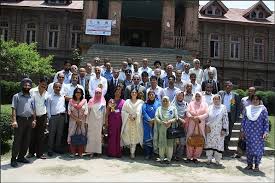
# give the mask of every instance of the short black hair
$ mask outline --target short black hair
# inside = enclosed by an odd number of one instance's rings
[[[67,63],[71,64],[71,61],[69,60],[65,60],[64,63],[65,66]]]
[[[79,90],[81,93],[80,102],[84,97],[84,93],[82,89],[78,87],[74,90],[73,95],[73,100],[77,100],[76,98],[76,94]]]
[[[161,62],[157,60],[157,61],[154,62],[154,67],[157,63],[158,64],[161,66]]]
[[[150,81],[154,79],[157,80],[157,77],[155,76],[151,76],[150,79]]]
[[[168,75],[168,80],[170,80],[170,78],[174,78],[172,79],[175,80],[175,76],[174,75],[170,75],[169,77]]]
[[[143,71],[141,75],[143,77],[148,77],[149,75],[147,71]]]
[[[39,83],[44,82],[46,82],[48,85],[49,80],[47,76],[43,76],[39,79]]]

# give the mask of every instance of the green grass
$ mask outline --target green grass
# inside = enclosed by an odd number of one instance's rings
[[[267,140],[267,146],[272,148],[275,149],[275,116],[270,116],[269,118],[271,122],[271,131]]]

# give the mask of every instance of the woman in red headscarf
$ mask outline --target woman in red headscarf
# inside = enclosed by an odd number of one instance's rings
[[[95,91],[94,97],[89,100],[88,105],[88,114],[87,119],[88,127],[88,131],[87,135],[88,139],[86,148],[86,152],[91,154],[90,157],[94,157],[93,156],[94,153],[101,154],[102,152],[102,139],[101,141],[102,133],[102,128],[105,121],[106,106],[106,102],[102,94],[102,89],[98,87]]]

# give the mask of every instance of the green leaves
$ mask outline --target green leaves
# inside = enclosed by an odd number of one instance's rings
[[[51,76],[54,74],[54,70],[52,67],[53,56],[51,55],[50,55],[46,57],[41,57],[37,50],[37,48],[36,43],[27,44],[25,43],[17,43],[13,41],[0,41],[0,63],[2,67],[0,68],[0,72],[13,72],[31,76],[36,75],[40,75]]]

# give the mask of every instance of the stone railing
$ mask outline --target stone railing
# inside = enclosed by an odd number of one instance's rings
[[[185,36],[174,36],[175,44],[175,48],[179,49],[183,49],[185,44],[186,38]]]

